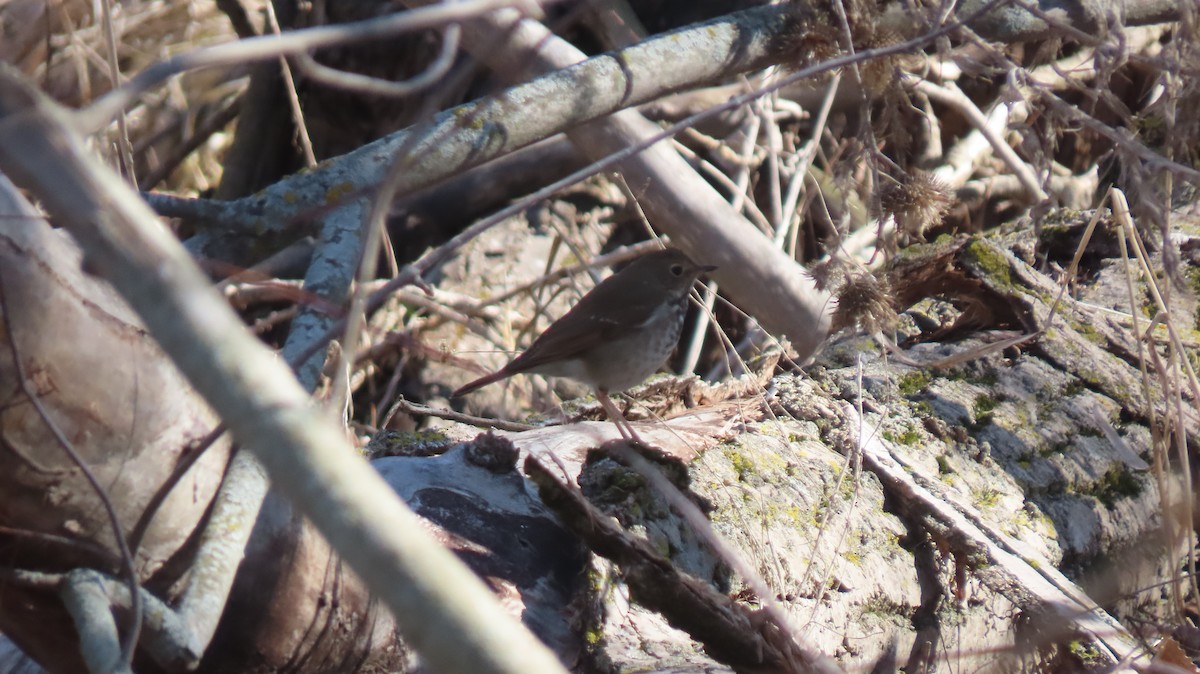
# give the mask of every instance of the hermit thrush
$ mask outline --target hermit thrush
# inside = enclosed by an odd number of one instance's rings
[[[576,305],[539,335],[529,348],[498,371],[466,384],[451,395],[456,397],[516,374],[529,373],[571,378],[589,386],[624,436],[623,418],[608,397],[608,393],[622,391],[639,383],[658,370],[671,354],[681,333],[689,291],[698,276],[716,268],[696,264],[678,250],[666,249],[644,255],[606,279],[582,297]]]

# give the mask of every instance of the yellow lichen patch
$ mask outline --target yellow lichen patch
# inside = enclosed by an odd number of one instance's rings
[[[325,198],[327,204],[331,204],[339,202],[348,195],[354,192],[354,185],[348,181],[344,181],[332,186],[326,191]]]

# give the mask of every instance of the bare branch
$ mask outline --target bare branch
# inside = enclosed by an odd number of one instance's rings
[[[405,635],[435,670],[469,672],[564,672],[554,655],[499,605],[492,593],[456,557],[432,540],[420,521],[348,443],[342,430],[327,416],[313,413],[307,396],[285,364],[246,331],[240,320],[210,285],[178,243],[130,188],[88,156],[62,114],[10,69],[0,69],[0,168],[34,192],[86,248],[96,269],[125,296],[166,351],[228,424],[230,431],[262,460],[275,483],[391,609]]]
[[[135,76],[127,83],[98,99],[89,107],[74,114],[78,131],[85,133],[100,129],[122,110],[128,108],[139,96],[173,76],[192,69],[245,64],[249,62],[269,60],[281,56],[300,53],[319,48],[382,38],[438,27],[473,16],[486,10],[515,5],[527,7],[528,3],[511,0],[466,0],[462,2],[436,5],[417,12],[406,12],[363,21],[294,31],[278,36],[265,36],[240,40],[236,42],[187,52],[154,65]]]

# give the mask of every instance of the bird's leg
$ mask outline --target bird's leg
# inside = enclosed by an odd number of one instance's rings
[[[642,443],[640,439],[629,422],[609,397],[606,391],[602,389],[596,389],[596,394],[597,398],[606,412],[609,418],[616,426],[622,438],[627,441]]]

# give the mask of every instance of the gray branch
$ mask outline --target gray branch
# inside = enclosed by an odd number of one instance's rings
[[[564,672],[554,655],[501,607],[485,585],[423,529],[422,523],[348,443],[342,429],[327,415],[316,413],[287,365],[245,330],[240,320],[215,291],[174,237],[125,183],[85,151],[82,140],[73,132],[63,111],[48,101],[14,70],[0,67],[0,169],[40,198],[47,209],[79,240],[96,272],[110,281],[137,312],[163,348],[220,415],[236,438],[262,461],[276,486],[315,524],[327,540],[392,611],[404,635],[435,671],[453,672]]]
[[[254,195],[230,202],[211,204],[211,230],[196,237],[188,247],[201,256],[227,260],[242,236],[268,238],[299,234],[298,220],[315,211],[326,211],[376,188],[396,160],[407,164],[397,186],[397,194],[407,194],[580,124],[679,90],[770,65],[777,60],[773,43],[788,27],[789,6],[773,6],[743,12],[679,32],[653,38],[621,52],[599,56],[488,97],[438,113],[431,124],[396,133],[325,162],[312,171],[290,176]]]

